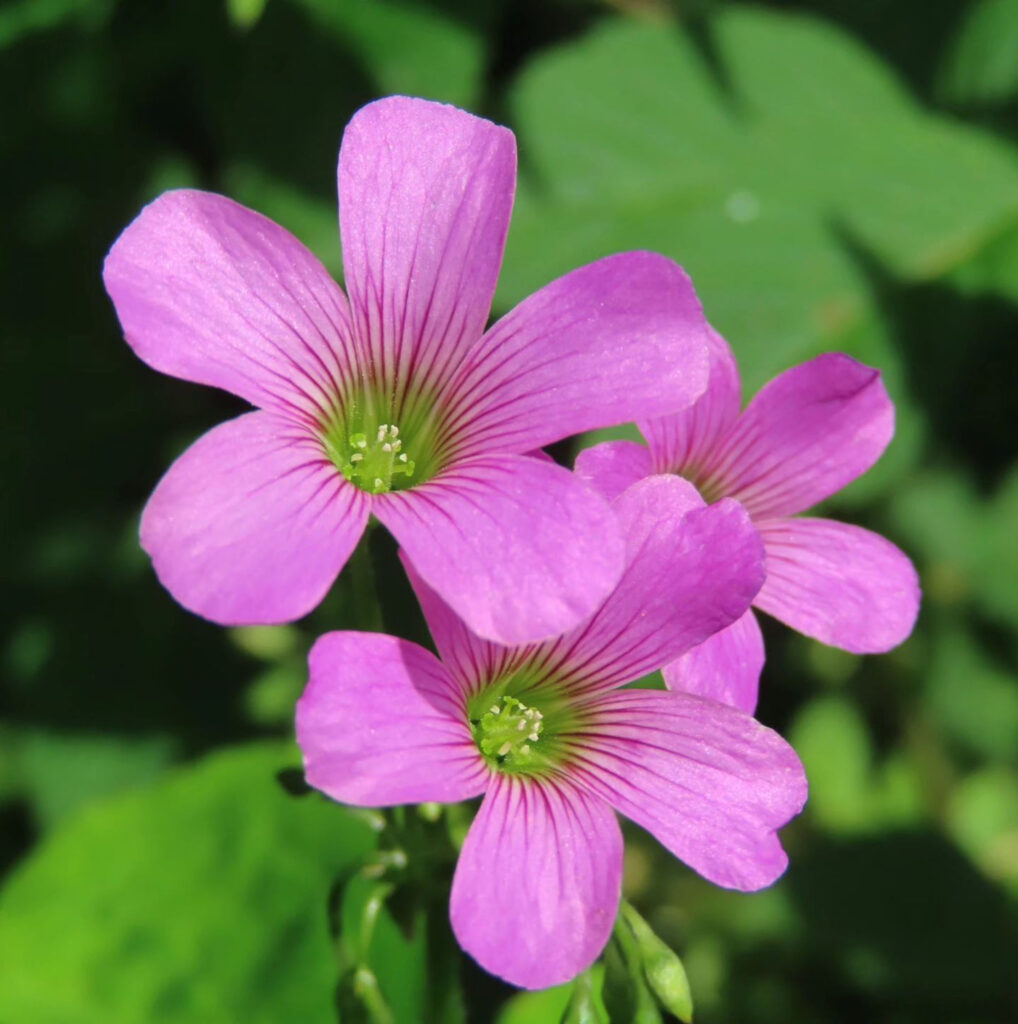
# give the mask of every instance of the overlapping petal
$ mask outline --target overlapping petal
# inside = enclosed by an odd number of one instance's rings
[[[227,422],[206,433],[177,459],[156,487],[145,508],[141,523],[141,540],[163,585],[188,609],[225,625],[287,622],[305,615],[323,598],[361,536],[368,517],[368,496],[347,484],[326,457],[314,436],[273,412],[258,411]]]
[[[296,726],[308,783],[337,800],[361,806],[384,806],[427,801],[452,802],[472,798],[485,790],[489,773],[470,735],[458,688],[437,658],[419,646],[387,635],[336,631],[318,639],[309,657],[310,679],[297,707]]]
[[[599,491],[606,500],[612,501],[630,486],[653,473],[652,456],[647,446],[632,441],[616,441],[599,444],[581,451],[575,460],[574,471],[580,478],[588,482]]]
[[[503,254],[515,189],[516,147],[511,131],[450,106],[406,97],[392,97],[363,106],[347,126],[341,148],[338,179],[344,269],[359,342],[384,392],[399,399],[411,380],[415,388],[429,391],[459,365],[466,350],[482,338]]]
[[[894,434],[894,409],[878,372],[842,354],[829,353],[788,370],[767,384],[753,399],[712,460],[710,487],[742,501],[755,519],[794,515],[805,510],[847,485],[875,463]]]
[[[714,329],[708,326],[707,341],[709,364],[709,380],[705,393],[687,410],[657,419],[640,419],[638,424],[651,449],[655,472],[677,472],[694,479],[709,469],[714,453],[738,419],[741,406],[741,383],[736,361],[729,345]]]
[[[523,452],[588,429],[625,422],[642,415],[662,415],[685,407],[703,392],[707,382],[706,321],[688,276],[676,263],[654,253],[634,252],[606,258],[565,275],[523,301],[488,331],[478,346],[472,350],[455,387],[455,424],[465,451]]]
[[[104,280],[130,346],[151,367],[173,376],[225,389],[261,407],[279,410],[307,422],[322,419],[355,370],[349,309],[345,296],[318,260],[300,242],[273,221],[222,196],[191,190],[168,191],[147,206],[119,237],[104,262]]]
[[[668,688],[709,698],[729,705],[751,714],[755,711],[758,697],[760,676],[765,660],[764,644],[759,625],[752,611],[748,611],[730,625],[663,668],[662,673]]]
[[[746,513],[737,502],[725,500],[706,508],[692,485],[676,476],[653,476],[633,485],[613,503],[627,542],[627,567],[617,587],[589,623],[559,643],[568,651],[563,662],[574,694],[619,686],[668,663],[745,614],[763,581],[763,546]]]
[[[522,988],[542,988],[566,982],[590,965],[605,946],[618,910],[622,869],[622,836],[614,814],[607,804],[561,779],[535,781],[500,775],[494,780],[464,842],[453,881],[451,904],[452,927],[461,945],[488,971]]]
[[[748,715],[720,703],[677,692],[625,690],[599,696],[591,707],[596,720],[585,732],[583,747],[575,752],[571,777],[655,836],[669,850],[709,880],[724,887],[750,891],[772,884],[788,864],[776,831],[802,809],[807,793],[805,774],[796,754],[784,740]]]
[[[910,560],[901,550],[881,536],[862,528],[825,519],[807,517],[800,519],[778,519],[757,523],[766,547],[767,579],[755,603],[759,607],[804,634],[855,653],[877,653],[887,651],[902,642],[912,631],[918,612],[920,596],[918,577]]]
[[[479,636],[507,644],[521,644],[561,634],[592,613],[619,579],[624,563],[624,546],[616,517],[599,495],[563,467],[527,456],[495,455],[465,460],[415,489],[376,496],[372,510],[394,535],[419,574]]]

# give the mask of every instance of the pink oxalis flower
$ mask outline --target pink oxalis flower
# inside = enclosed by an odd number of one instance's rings
[[[222,624],[273,623],[299,618],[322,600],[374,514],[392,532],[419,573],[480,635],[513,644],[556,635],[589,615],[620,578],[624,543],[606,504],[590,486],[558,466],[526,457],[526,453],[581,430],[684,408],[704,390],[707,377],[706,325],[689,279],[675,263],[643,251],[610,257],[570,273],[531,296],[486,332],[515,190],[516,158],[512,132],[456,108],[395,96],[363,107],[345,129],[337,172],[346,296],[316,258],[281,226],[221,196],[188,190],[165,193],[147,207],[117,240],[106,260],[104,278],[129,344],[145,362],[164,373],[231,391],[259,408],[210,430],[172,465],[145,507],[140,536],[162,582],[183,606]]]
[[[742,711],[699,694],[619,688],[682,654],[745,613],[763,578],[761,543],[744,510],[732,500],[706,507],[692,486],[677,477],[654,477],[627,490],[614,504],[625,536],[627,567],[611,596],[584,624],[555,640],[529,646],[501,647],[479,639],[406,562],[441,658],[401,638],[340,631],[321,637],[310,654],[310,680],[297,708],[297,732],[309,784],[344,802],[368,807],[485,797],[462,848],[452,885],[451,918],[459,942],[484,968],[520,986],[538,988],[566,981],[591,964],[607,942],[619,904],[623,843],[615,809],[643,827],[703,876],[722,886],[751,891],[774,882],[788,862],[775,832],[802,808],[807,791],[797,755],[779,736]]]
[[[753,605],[808,636],[855,653],[882,653],[908,638],[917,617],[920,594],[917,575],[908,557],[885,538],[860,527],[799,514],[847,485],[877,462],[894,433],[894,409],[877,371],[841,354],[826,354],[784,372],[767,384],[740,414],[741,390],[736,360],[724,338],[709,330],[710,380],[706,393],[687,411],[661,418],[642,418],[638,424],[648,443],[610,442],[582,451],[576,460],[576,474],[591,481],[609,499],[648,474],[678,474],[694,483],[708,502],[727,496],[738,500],[752,517],[766,550],[766,579]],[[717,679],[728,680],[723,699],[750,712],[755,709],[764,653],[762,634],[751,610],[738,621],[663,670],[667,685],[718,697]]]

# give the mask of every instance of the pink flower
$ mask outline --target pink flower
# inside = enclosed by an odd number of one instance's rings
[[[679,266],[650,252],[616,255],[579,269],[543,288],[485,332],[507,232],[515,186],[515,142],[510,131],[448,106],[395,96],[359,110],[344,134],[337,174],[347,298],[314,256],[279,225],[223,197],[189,190],[165,193],[145,209],[115,242],[103,272],[128,342],[142,359],[164,373],[231,391],[259,408],[211,430],[177,460],[156,488],[142,516],[141,539],[162,582],[183,606],[220,623],[275,623],[299,618],[323,599],[373,514],[393,533],[420,574],[481,635],[511,643],[555,636],[591,613],[616,583],[623,567],[623,541],[606,504],[589,486],[560,467],[525,457],[525,453],[580,430],[686,407],[706,386],[705,321],[689,280]]]
[[[878,372],[842,354],[826,354],[788,370],[767,384],[742,413],[738,367],[728,344],[712,329],[709,333],[711,372],[708,389],[695,405],[683,413],[656,419],[643,418],[639,425],[649,445],[612,441],[579,453],[576,474],[594,483],[609,499],[648,474],[678,473],[695,484],[709,502],[724,496],[737,499],[752,517],[766,550],[766,580],[753,605],[808,636],[855,653],[884,652],[908,638],[918,613],[920,594],[917,575],[908,557],[883,537],[862,528],[820,518],[798,518],[798,514],[846,486],[876,462],[894,434],[894,410]],[[752,713],[765,653],[758,623],[750,610],[738,622],[663,670],[668,685],[716,696]],[[724,695],[718,692],[720,679],[728,680]]]
[[[500,647],[477,638],[435,593],[408,567],[442,660],[415,644],[378,634],[338,632],[321,637],[310,654],[310,680],[297,708],[297,732],[309,783],[339,801],[369,807],[485,796],[460,853],[452,888],[451,918],[459,942],[484,968],[522,987],[543,987],[569,980],[594,960],[608,939],[619,903],[623,842],[614,809],[631,818],[702,875],[721,886],[750,891],[773,883],[788,863],[775,832],[802,808],[807,790],[801,764],[787,743],[744,712],[699,695],[619,688],[680,655],[744,613],[762,581],[762,547],[744,510],[729,500],[706,508],[693,487],[676,477],[656,477],[628,489],[614,504],[625,534],[627,565],[616,590],[586,623],[556,640],[526,647]]]

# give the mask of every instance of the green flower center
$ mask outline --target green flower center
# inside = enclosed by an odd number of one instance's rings
[[[433,477],[448,460],[447,445],[443,444],[442,417],[436,403],[426,396],[416,395],[413,401],[405,398],[398,411],[393,412],[393,401],[384,401],[376,394],[366,391],[347,399],[321,427],[320,438],[330,459],[347,480],[368,493],[377,494],[409,488]]]
[[[393,424],[380,424],[373,439],[362,433],[351,434],[347,440],[349,450],[344,459],[341,453],[336,453],[338,458],[334,460],[347,480],[372,493],[382,493],[394,489],[394,479],[402,476],[408,483],[414,475],[415,463],[404,450],[398,427]]]
[[[524,768],[540,761],[541,753],[535,748],[540,744],[543,727],[543,714],[535,708],[529,707],[515,697],[504,696],[483,714],[476,726],[475,737],[481,751],[501,767]]]

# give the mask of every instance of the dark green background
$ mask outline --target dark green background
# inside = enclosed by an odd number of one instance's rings
[[[396,1019],[495,1020],[507,992],[463,959],[467,1008],[437,992],[441,928],[419,907],[382,917],[370,949],[354,949],[363,885],[338,886],[377,842],[371,823],[309,795],[293,797],[274,776],[298,760],[289,727],[309,641],[327,627],[418,629],[383,537],[359,555],[323,608],[292,629],[224,631],[187,614],[159,587],[136,541],[138,511],[163,469],[194,437],[241,408],[233,398],[152,373],[130,354],[99,280],[103,253],[144,202],[170,186],[191,185],[223,192],[283,222],[340,274],[334,167],[343,125],[364,101],[398,91],[450,101],[513,126],[520,142],[521,188],[495,312],[572,267],[624,248],[655,248],[680,260],[694,276],[710,317],[737,350],[748,389],[814,353],[838,348],[881,367],[899,411],[897,439],[877,469],[830,503],[830,513],[883,531],[916,558],[925,589],[924,609],[914,638],[889,656],[863,659],[826,649],[770,623],[760,718],[792,739],[808,767],[813,790],[807,812],[785,832],[792,868],[775,888],[751,897],[714,890],[635,830],[629,838],[627,892],[687,963],[701,1024],[868,1022],[875,1024],[1004,1024],[1018,1019],[1018,460],[1015,424],[1018,323],[1018,3],[843,0],[758,5],[642,0],[411,3],[407,0],[10,0],[0,7],[0,222],[4,372],[4,594],[0,726],[0,1024],[335,1021],[340,962],[372,965]],[[522,998],[502,1021],[555,1021],[557,1012]]]

